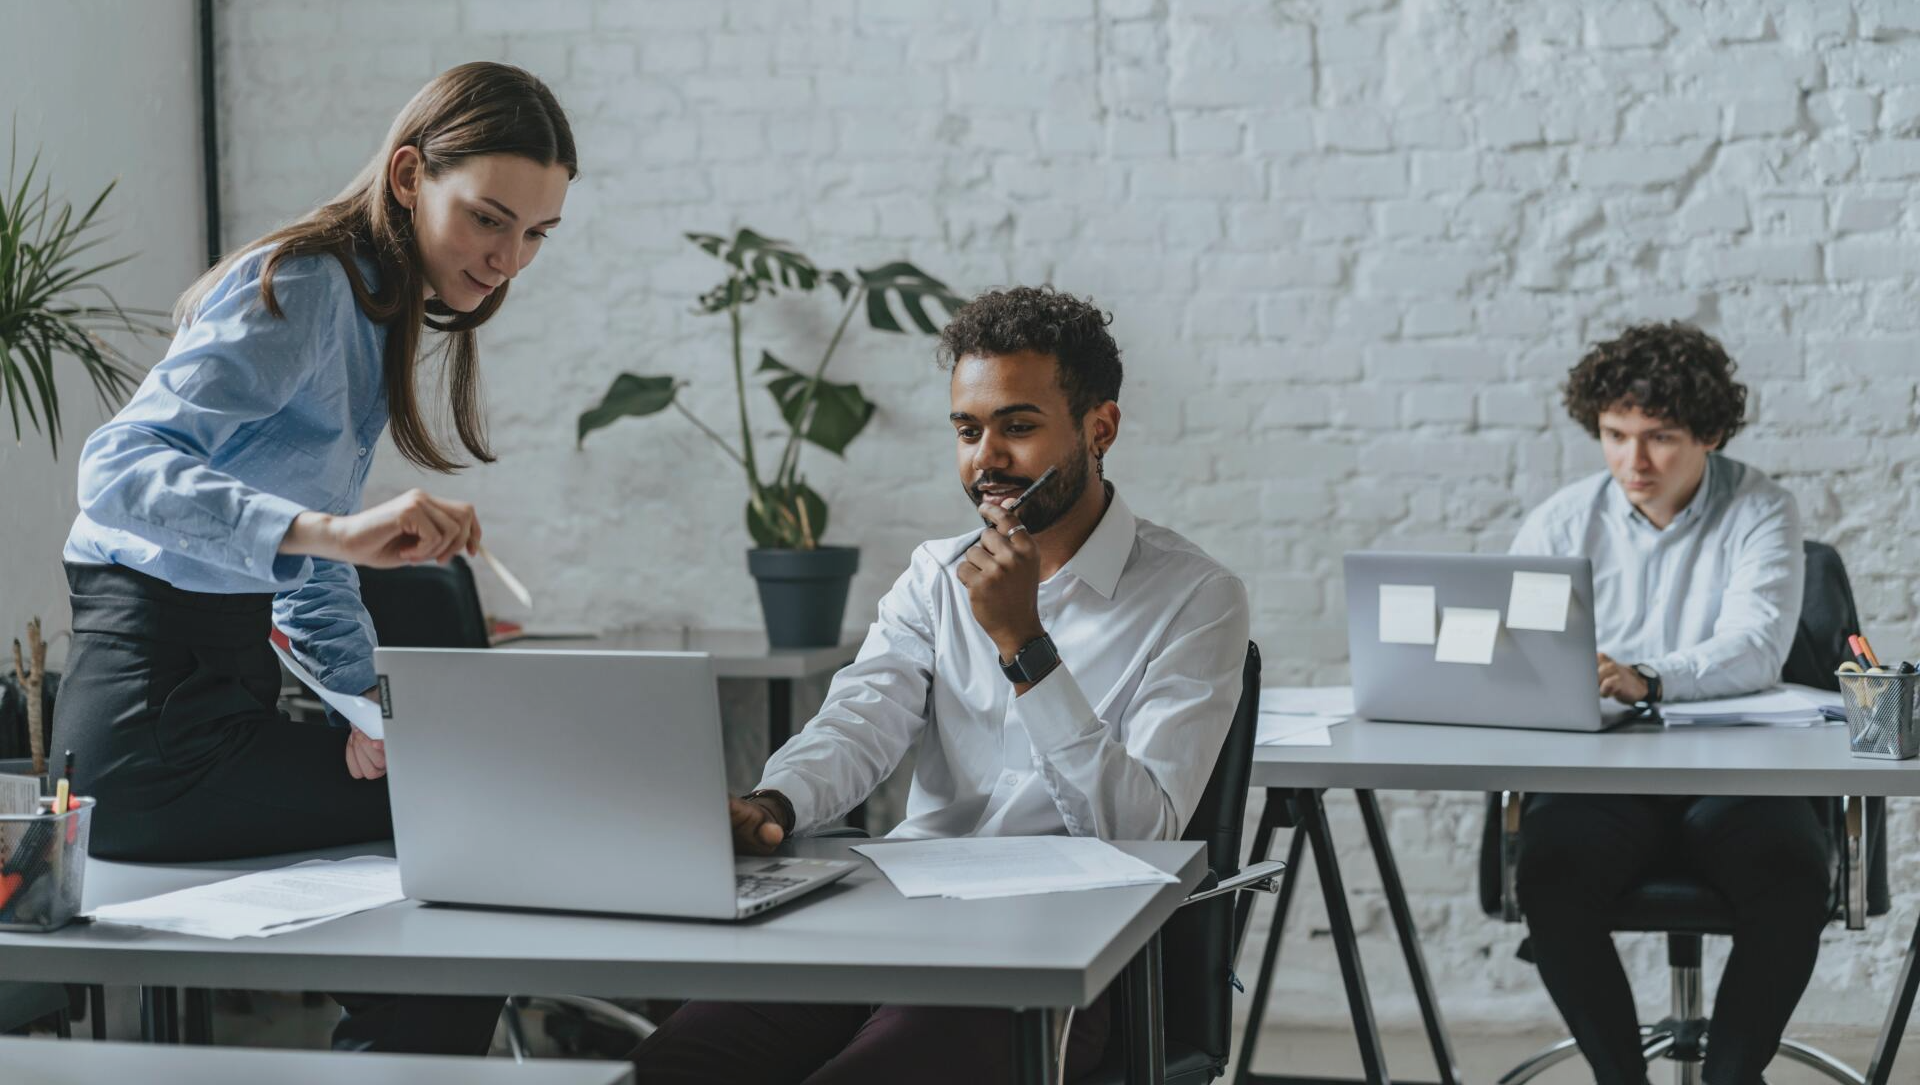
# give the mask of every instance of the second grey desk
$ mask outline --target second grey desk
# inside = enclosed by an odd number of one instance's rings
[[[1204,848],[1193,842],[1149,842],[1118,845],[1179,878],[1175,884],[973,901],[904,898],[868,863],[835,885],[746,922],[720,923],[434,907],[409,900],[278,937],[225,941],[88,923],[47,934],[0,934],[0,978],[157,987],[329,990],[433,994],[571,993],[599,996],[983,1006],[1015,1010],[1025,1078],[1037,1084],[1052,1058],[1053,1032],[1060,1010],[1090,1005],[1149,943],[1206,871]],[[86,906],[139,898],[306,858],[370,853],[376,848],[351,848],[260,861],[171,866],[89,863]],[[847,857],[852,840],[799,840],[793,851],[806,856]]]
[[[550,1060],[524,1064],[474,1058],[149,1045],[0,1037],[0,1080],[38,1085],[98,1085],[103,1082],[137,1082],[143,1085],[318,1085],[511,1085],[632,1085],[632,1067],[620,1063]]]
[[[1443,1081],[1451,1085],[1459,1079],[1375,797],[1374,790],[1561,792],[1625,794],[1883,797],[1920,795],[1920,763],[1852,758],[1844,728],[1670,728],[1644,723],[1598,734],[1379,722],[1356,719],[1331,728],[1331,746],[1257,747],[1251,783],[1288,802],[1298,819],[1278,906],[1284,915],[1304,836],[1312,845],[1368,1080],[1386,1081],[1386,1073],[1322,798],[1328,788],[1354,788]],[[1873,1085],[1886,1085],[1920,982],[1920,928],[1918,923],[1866,1079]],[[1270,818],[1264,818],[1253,859],[1263,858],[1271,840]],[[1255,1006],[1265,1002],[1257,988]]]

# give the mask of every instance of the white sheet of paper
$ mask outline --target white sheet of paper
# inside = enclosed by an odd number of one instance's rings
[[[371,738],[379,739],[385,738],[381,704],[364,696],[340,693],[326,689],[288,652],[276,644],[272,647],[282,662],[298,681],[321,697],[324,702],[342,714],[358,729]]]
[[[1260,744],[1272,746],[1307,746],[1326,747],[1332,744],[1330,729],[1326,726],[1319,726],[1294,733],[1276,741]]]
[[[1261,690],[1259,696],[1259,712],[1263,714],[1275,714],[1350,716],[1354,713],[1353,691],[1351,686],[1322,686],[1318,687],[1268,687]]]
[[[40,780],[36,777],[12,775],[0,775],[0,815],[29,816],[39,813]]]
[[[853,850],[869,858],[905,897],[939,896],[971,899],[1177,882],[1177,878],[1096,838],[1037,836],[956,838],[856,845]]]
[[[259,872],[144,899],[103,906],[89,914],[98,921],[215,938],[269,937],[403,900],[395,858],[364,856],[340,860],[314,860],[283,868]]]
[[[1572,591],[1572,579],[1566,574],[1515,571],[1513,576],[1506,619],[1508,629],[1565,632]]]
[[[1382,643],[1421,644],[1435,644],[1435,588],[1429,585],[1383,585],[1379,588],[1379,638]]]
[[[1443,612],[1435,658],[1435,662],[1491,665],[1500,623],[1500,611],[1492,609],[1447,607]]]
[[[1261,714],[1257,719],[1255,744],[1259,746],[1299,744],[1291,741],[1295,736],[1324,731],[1345,721],[1349,715],[1282,714]]]
[[[1840,693],[1796,685],[1783,685],[1765,691],[1733,697],[1687,702],[1664,703],[1659,706],[1662,718],[1669,726],[1706,725],[1713,726],[1746,725],[1794,727],[1823,725],[1828,722],[1822,711],[1823,707],[1838,707],[1842,701]]]

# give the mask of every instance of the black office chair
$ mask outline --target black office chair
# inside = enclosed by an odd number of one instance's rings
[[[358,566],[362,599],[372,619],[378,641],[383,647],[437,648],[484,648],[489,646],[488,625],[470,566],[463,557],[456,556],[443,565],[425,564],[386,569]]]
[[[1225,1073],[1232,1041],[1233,968],[1247,910],[1235,906],[1239,891],[1274,891],[1273,878],[1284,870],[1285,863],[1265,862],[1242,869],[1242,840],[1257,722],[1261,659],[1257,644],[1248,644],[1241,698],[1208,784],[1181,839],[1206,843],[1208,873],[1161,932],[1158,971],[1164,1011],[1163,1036],[1137,1036],[1123,1026],[1128,1019],[1126,1000],[1142,996],[1138,983],[1151,982],[1156,967],[1149,961],[1139,979],[1121,984],[1115,1006],[1116,1028],[1101,1066],[1084,1081],[1100,1085],[1146,1080],[1145,1068],[1157,1042],[1164,1052],[1167,1082],[1179,1085],[1209,1081]]]
[[[1733,934],[1731,907],[1714,889],[1682,872],[1664,872],[1640,884],[1617,905],[1611,926],[1616,931],[1666,933],[1674,999],[1669,1018],[1642,1028],[1644,1054],[1649,1064],[1661,1056],[1676,1061],[1675,1080],[1682,1085],[1697,1083],[1708,1028],[1700,971],[1704,936]],[[1806,576],[1802,615],[1782,680],[1836,690],[1835,669],[1847,655],[1846,636],[1861,627],[1848,578],[1838,553],[1825,543],[1805,542]],[[1823,817],[1833,834],[1836,865],[1833,894],[1834,914],[1845,919],[1848,929],[1863,929],[1867,918],[1889,912],[1884,799],[1826,799]],[[1479,869],[1480,904],[1488,915],[1511,923],[1522,920],[1515,891],[1523,796],[1516,792],[1489,793]],[[1830,1055],[1800,1041],[1784,1039],[1778,1054],[1810,1066],[1836,1081],[1861,1084],[1865,1077]],[[1519,1085],[1579,1053],[1571,1037],[1538,1052],[1499,1080],[1502,1085]],[[1523,941],[1521,956],[1531,958]]]

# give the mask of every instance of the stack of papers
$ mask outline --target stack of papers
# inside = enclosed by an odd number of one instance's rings
[[[402,900],[397,859],[367,856],[338,860],[315,860],[134,901],[100,907],[89,914],[97,921],[216,938],[266,937],[290,932]]]
[[[869,858],[904,896],[976,899],[1177,882],[1177,878],[1096,838],[1041,836],[1035,837],[963,838],[856,845],[853,850]]]
[[[1280,746],[1326,746],[1332,744],[1329,729],[1354,715],[1352,687],[1337,687],[1274,687],[1261,689],[1255,745]]]
[[[1807,727],[1821,725],[1829,720],[1827,709],[1840,707],[1840,694],[1798,685],[1785,685],[1774,689],[1744,696],[1660,705],[1660,715],[1668,726],[1740,726]]]

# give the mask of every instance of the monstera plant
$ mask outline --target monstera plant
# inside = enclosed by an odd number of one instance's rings
[[[877,409],[856,384],[828,381],[825,373],[855,316],[864,313],[867,326],[882,332],[938,334],[940,325],[928,310],[935,305],[949,316],[963,301],[943,283],[905,260],[850,271],[824,270],[789,244],[744,228],[732,236],[689,232],[687,240],[726,265],[725,279],[697,299],[696,313],[727,316],[738,423],[737,444],[693,414],[679,397],[688,382],[674,375],[619,374],[599,404],[578,416],[577,441],[621,418],[647,416],[675,409],[742,468],[747,486],[746,525],[755,546],[748,561],[759,582],[771,640],[777,645],[835,643],[849,579],[857,566],[857,549],[822,545],[830,517],[825,501],[807,483],[801,469],[801,448],[809,443],[839,456],[867,425]],[[785,292],[814,293],[828,287],[839,301],[840,316],[816,363],[797,369],[763,349],[749,379],[742,310],[757,300]],[[762,386],[787,426],[777,457],[768,462],[756,447],[748,407],[750,383]]]

